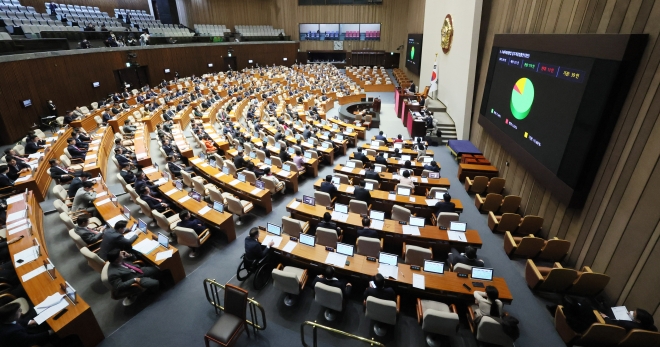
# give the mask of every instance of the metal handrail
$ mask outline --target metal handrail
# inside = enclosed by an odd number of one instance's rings
[[[347,337],[366,343],[370,344],[371,346],[382,347],[386,347],[385,345],[372,339],[370,340],[366,338],[348,333],[344,331],[325,326],[317,323],[309,321],[305,321],[305,322],[301,324],[300,333],[301,331],[301,342],[304,347],[310,347],[305,341],[304,331],[304,327],[307,325],[312,326],[313,336],[313,347],[317,347],[317,328]]]
[[[225,290],[225,285],[222,284],[213,279],[204,279],[204,288],[207,301],[214,306],[216,315],[219,314],[219,310],[224,311],[224,307],[220,303],[221,296],[219,294],[220,290]],[[249,306],[250,318],[253,320],[246,319],[246,322],[252,326],[254,330],[265,330],[267,325],[266,317],[264,308],[255,300],[251,298],[247,298]],[[263,326],[259,324],[259,320],[257,316],[257,310],[259,310],[261,314],[261,319]]]

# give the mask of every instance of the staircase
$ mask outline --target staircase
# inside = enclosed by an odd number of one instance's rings
[[[443,133],[441,138],[436,137],[434,133],[431,137],[432,141],[437,141],[440,146],[446,145],[448,140],[453,140],[457,139],[455,124],[451,117],[446,113],[444,111],[440,112],[435,111],[434,115],[436,127],[438,129]]]

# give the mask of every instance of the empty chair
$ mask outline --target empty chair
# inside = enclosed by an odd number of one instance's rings
[[[262,176],[261,181],[265,183],[264,184],[265,189],[269,190],[271,194],[271,198],[273,198],[275,193],[280,192],[284,195],[285,189],[285,183],[280,181],[276,183],[275,182],[272,177],[266,176]]]
[[[91,251],[86,247],[81,247],[79,250],[82,255],[84,256],[87,261],[88,265],[95,271],[99,273],[102,273],[104,266],[106,262],[101,258],[99,257],[97,253]]]
[[[555,237],[555,238],[546,241],[544,246],[538,256],[539,259],[549,261],[557,262],[561,262],[565,257],[567,255],[570,248],[570,242],[566,240],[562,240]]]
[[[343,184],[352,185],[352,180],[350,180],[348,176],[343,174],[338,173],[334,173],[334,177],[339,177],[340,181],[340,184]]]
[[[209,342],[212,341],[223,346],[230,346],[234,344],[244,330],[249,336],[249,332],[246,319],[246,315],[248,300],[248,294],[247,290],[241,288],[231,284],[225,285],[224,302],[224,309],[223,313],[213,326],[207,332],[204,337],[206,346],[209,346]]]
[[[408,222],[409,221],[412,214],[410,210],[406,208],[397,205],[393,205],[391,215],[392,220]]]
[[[301,233],[307,233],[310,227],[309,222],[297,220],[289,217],[283,216],[282,219],[282,227],[284,232],[291,236],[298,238]]]
[[[324,192],[316,191],[314,192],[315,202],[316,204],[327,207],[332,206],[336,198],[331,198],[330,194]]]
[[[495,212],[499,209],[503,199],[502,195],[493,193],[489,193],[484,199],[481,195],[475,195],[475,205],[479,211],[483,213],[486,212]]]
[[[470,306],[468,306],[469,313],[470,327],[475,335],[477,341],[498,346],[509,347],[514,347],[514,340],[505,333],[501,323],[497,320],[490,316],[484,316],[478,321],[478,326],[474,327],[474,312]]]
[[[208,188],[210,199],[215,202],[219,202],[225,205],[227,204],[227,197],[233,196],[233,194],[227,192],[223,192],[220,188],[219,188],[215,186]]]
[[[618,345],[620,347],[654,347],[660,345],[660,333],[646,330],[636,329],[632,329],[626,336]]]
[[[303,290],[308,277],[306,269],[301,269],[296,267],[290,266],[285,267],[280,263],[277,268],[272,271],[273,286],[281,291],[287,293],[284,300],[285,306],[294,306],[296,298]]]
[[[349,203],[349,212],[359,214],[364,214],[368,215],[369,214],[370,206],[366,202],[357,200],[351,200]]]
[[[515,213],[518,211],[520,204],[521,200],[520,196],[513,195],[509,195],[505,197],[504,198],[498,211],[502,214],[507,213]]]
[[[152,224],[154,223],[154,219],[153,215],[152,210],[146,202],[140,198],[137,198],[136,201],[140,208],[140,209],[145,216],[151,218],[151,219],[152,220],[147,223]]]
[[[578,277],[569,289],[569,293],[583,296],[594,297],[602,292],[607,284],[609,283],[610,277],[603,273],[594,273],[589,266],[584,266]]]
[[[193,189],[201,194],[203,198],[207,198],[210,194],[210,190],[211,188],[215,188],[215,185],[206,182],[203,178],[199,177],[196,177],[191,180],[193,185]]]
[[[365,179],[367,178],[363,179],[363,180],[365,184],[370,183],[373,185],[373,189],[376,190],[380,189],[380,182],[377,181],[372,179]]]
[[[437,225],[441,228],[449,228],[451,222],[460,220],[459,219],[459,215],[458,213],[446,212],[441,212],[438,217],[437,221]]]
[[[325,319],[329,321],[334,321],[337,316],[337,312],[343,311],[343,294],[341,289],[336,287],[329,286],[323,283],[317,282],[314,289],[315,297],[315,301],[319,304],[326,308],[324,315]]]
[[[338,237],[336,230],[318,227],[316,231],[316,243],[324,246],[331,247],[335,249],[337,248],[337,242],[340,241],[340,237]]]
[[[473,180],[468,177],[466,177],[464,186],[466,191],[469,193],[473,193],[480,194],[484,193],[488,187],[489,181],[488,177],[484,176],[475,176]]]
[[[395,325],[399,311],[399,298],[397,295],[397,301],[379,299],[370,295],[366,300],[366,304],[365,317],[374,320],[374,333],[379,336],[385,336],[387,332],[386,327],[381,324],[382,323],[389,325]]]
[[[357,248],[356,253],[361,255],[374,257],[376,258],[378,257],[383,245],[382,240],[375,238],[368,237],[362,236],[357,237],[356,246]]]
[[[486,193],[489,194],[491,193],[500,194],[503,192],[505,183],[505,179],[503,178],[498,177],[495,177],[491,178],[486,189]]]
[[[457,334],[459,326],[459,318],[455,304],[448,305],[440,302],[429,300],[424,300],[417,298],[417,320],[422,326],[422,330],[429,334],[426,339],[428,346],[440,346],[435,335],[454,336]]]
[[[501,216],[497,216],[490,210],[488,218],[488,225],[490,229],[494,232],[500,232],[498,233],[507,232],[515,232],[519,225],[521,220],[521,216],[515,213],[505,213]]]
[[[403,245],[404,255],[404,260],[406,264],[421,266],[423,266],[425,260],[432,260],[432,251],[430,248],[426,248],[412,245],[407,245],[404,241]]]
[[[516,234],[520,234],[525,235],[532,234],[536,235],[541,231],[544,219],[541,217],[533,215],[528,215],[523,217],[518,227],[515,231]]]
[[[577,278],[578,274],[576,270],[564,268],[558,263],[554,263],[553,268],[545,267],[537,267],[533,261],[528,259],[526,265],[525,274],[525,278],[528,285],[532,290],[553,291],[563,291],[570,287]]]
[[[506,231],[504,237],[504,249],[506,253],[510,258],[514,257],[533,258],[537,256],[541,251],[545,244],[545,240],[535,237],[531,235],[523,237],[513,237],[509,231]]]
[[[358,160],[350,159],[349,162],[353,163],[355,168],[363,168],[363,164],[362,161]]]
[[[462,263],[458,263],[450,267],[452,271],[453,272],[465,274],[471,274],[471,271],[474,266]]]
[[[178,244],[187,246],[191,248],[191,251],[189,255],[190,258],[194,258],[198,255],[198,251],[201,246],[210,238],[210,231],[208,228],[203,231],[198,235],[193,229],[177,226],[172,229],[176,236]]]
[[[238,220],[235,225],[241,225],[243,216],[247,215],[254,207],[252,203],[248,201],[240,200],[232,196],[226,197],[228,205],[228,211],[238,216]]]

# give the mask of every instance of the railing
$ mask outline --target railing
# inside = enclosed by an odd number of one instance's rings
[[[307,325],[312,327],[313,337],[313,347],[317,347],[317,329],[321,329],[326,331],[353,339],[362,342],[367,343],[371,346],[381,347],[385,347],[385,345],[379,342],[355,335],[336,329],[318,324],[315,322],[306,321],[301,324],[300,333],[301,331],[301,342],[304,347],[311,347],[305,341],[304,329]]]
[[[213,279],[204,279],[204,288],[207,301],[214,306],[216,316],[220,311],[224,311],[224,307],[222,306],[220,301],[223,296],[220,292],[225,290],[225,285],[218,282]],[[252,326],[254,331],[261,330],[265,330],[267,325],[266,320],[265,310],[258,302],[251,298],[248,298],[248,304],[251,320],[246,319],[246,322]],[[261,321],[263,325],[260,325],[259,318],[257,315],[257,309],[261,314]]]

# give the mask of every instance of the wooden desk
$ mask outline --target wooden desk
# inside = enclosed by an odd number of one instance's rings
[[[173,250],[172,258],[156,261],[156,257],[159,252],[164,251],[161,245],[157,249],[146,255],[140,254],[147,262],[162,271],[169,270],[175,283],[178,283],[186,277],[185,272],[178,249],[170,245],[169,249]],[[108,192],[101,196],[98,195],[104,193],[103,187],[98,183],[95,183],[95,189],[98,198],[93,202],[98,212],[105,222],[117,216],[122,215],[122,205],[113,203],[109,201],[102,203],[109,198]],[[138,239],[132,244],[135,245],[145,239],[151,239],[158,235],[147,229],[147,234],[137,231]],[[133,224],[139,222],[132,216],[128,223],[129,229]],[[150,221],[144,219],[144,222],[149,223]]]
[[[335,118],[325,118],[326,120],[327,121],[334,124],[338,124],[339,126],[344,128],[348,127],[353,128],[355,132],[357,132],[359,138],[364,140],[365,138],[366,131],[366,127],[360,126],[356,126],[355,124],[351,124],[347,123]]]
[[[350,95],[342,96],[338,98],[339,105],[342,105],[355,102],[360,102],[361,100],[362,99],[367,97],[366,94],[358,94],[354,95]]]
[[[490,178],[499,176],[499,171],[495,166],[489,165],[470,164],[460,163],[458,171],[458,177],[461,182],[467,177],[472,178],[472,179],[476,176],[485,176]]]
[[[436,179],[428,178],[425,179],[420,176],[411,176],[411,179],[416,180],[415,191],[415,195],[426,195],[426,189],[430,189],[434,187],[449,188],[450,186],[450,182],[448,178],[440,178]],[[366,172],[366,169],[354,168],[349,168],[339,164],[334,167],[334,172],[344,174],[348,176],[352,179],[353,184],[358,184],[364,180]],[[380,190],[391,191],[395,189],[395,187],[399,182],[398,178],[394,179],[394,173],[388,172],[379,172],[380,180]]]
[[[446,272],[441,275],[411,269],[409,265],[398,263],[398,279],[386,278],[387,282],[398,291],[402,290],[416,296],[455,297],[474,303],[473,291],[465,288],[463,284],[473,287],[473,279],[458,277],[456,273]],[[274,252],[288,261],[292,261],[307,268],[320,270],[328,266],[325,262],[328,253],[323,246],[317,245],[313,247],[299,244],[289,253],[282,251],[289,239],[289,235],[283,233],[281,242],[278,247],[274,247]],[[365,256],[356,254],[349,258],[350,264],[343,267],[335,267],[337,274],[350,276],[352,282],[354,278],[366,282],[371,280],[378,272],[379,263],[368,261]],[[495,277],[492,281],[480,281],[486,286],[491,285],[496,287],[499,292],[499,299],[507,303],[511,303],[513,298],[504,278]],[[412,287],[413,274],[420,274],[425,276],[425,290],[416,289]],[[267,233],[260,229],[259,241],[263,241]]]
[[[390,213],[394,204],[402,206],[410,210],[414,214],[419,217],[430,218],[432,213],[436,212],[435,205],[429,206],[426,201],[431,200],[422,195],[415,195],[407,196],[395,195],[393,200],[389,198],[389,191],[379,190],[370,190],[371,199],[370,203],[373,205],[373,209]],[[348,205],[351,199],[353,199],[353,194],[346,191],[351,185],[342,184],[338,187],[337,200],[335,201]],[[462,202],[458,199],[453,198],[451,201],[455,204],[456,213],[461,213],[463,210]],[[321,178],[315,182],[314,186],[315,190],[319,190],[324,179]],[[409,199],[415,199],[414,202]]]
[[[404,168],[405,161],[401,161],[399,158],[387,157],[387,164],[388,170],[394,171],[398,171],[399,169]],[[421,176],[423,169],[424,163],[413,159],[409,162],[411,162],[412,170],[416,176]],[[375,157],[367,154],[367,157],[371,163],[375,163]],[[349,159],[354,159],[354,153],[349,153]]]
[[[83,170],[89,173],[94,177],[98,176],[99,174],[107,180],[106,174],[109,156],[114,156],[114,151],[113,147],[114,139],[114,134],[112,128],[109,126],[99,128],[100,133],[100,139],[98,135],[94,136],[89,146],[90,151],[88,151],[85,160]]]
[[[174,139],[173,144],[176,145],[180,152],[183,157],[190,158],[194,157],[194,153],[192,149],[189,145],[183,133],[179,124],[175,124],[172,130],[172,135]]]
[[[120,132],[120,127],[123,127],[125,122],[128,118],[133,112],[138,110],[138,107],[134,106],[132,106],[128,109],[124,110],[120,113],[116,115],[113,115],[113,118],[108,121],[108,125],[109,125],[113,128],[114,132]]]
[[[325,148],[321,146],[315,146],[307,142],[301,141],[301,147],[305,150],[311,150],[318,151],[322,152],[322,157],[325,158],[327,162],[331,165],[334,163],[334,147],[329,148]],[[297,140],[295,137],[287,136],[286,135],[285,140],[289,146],[293,145],[297,145]],[[337,141],[333,141],[333,143],[344,147],[344,152],[347,141],[345,140],[341,142]],[[315,172],[314,177],[318,177],[318,163],[315,168]]]
[[[417,143],[410,139],[406,140],[401,141],[403,142],[399,142],[402,143],[404,148],[412,148],[414,144],[416,144]],[[393,144],[396,138],[387,138],[386,143],[389,144]],[[377,141],[376,136],[372,136],[371,141]],[[428,146],[428,142],[424,141],[420,142],[426,146],[424,147]]]
[[[394,153],[395,147],[381,146],[375,147],[370,144],[364,143],[360,146],[363,150],[367,149],[374,150],[378,152]],[[412,156],[411,161],[417,158],[418,154],[416,150],[408,148],[402,148],[398,150],[401,155],[408,155]],[[426,155],[431,157],[435,156],[433,150],[426,150]]]
[[[7,215],[25,210],[27,205],[29,209],[28,217],[32,226],[32,236],[27,229],[8,236],[9,241],[22,236],[21,240],[8,246],[13,261],[15,254],[33,246],[33,240],[37,239],[41,247],[41,255],[34,261],[25,264],[15,269],[19,278],[43,265],[48,258],[48,251],[44,236],[43,212],[36,198],[32,193],[28,193],[26,200],[19,201],[11,204],[7,207]],[[63,338],[70,335],[78,335],[85,346],[90,347],[95,346],[104,339],[104,335],[90,307],[79,295],[75,305],[70,302],[66,312],[56,320],[51,317],[46,321],[52,330],[56,332],[59,337]],[[57,264],[55,264],[53,280],[47,272],[21,283],[30,300],[35,306],[54,293],[62,293],[60,286],[65,280],[57,268]]]
[[[293,193],[297,193],[299,184],[298,179],[298,174],[291,174],[273,165],[269,166],[262,162],[257,158],[251,158],[248,156],[244,156],[244,159],[252,161],[256,167],[263,170],[263,168],[268,167],[270,168],[272,174],[276,175],[278,179],[284,182],[287,188],[292,190]],[[226,152],[226,157],[231,161],[237,154],[237,149],[231,149]]]
[[[137,130],[133,140],[134,146],[134,152],[136,156],[136,160],[141,167],[147,167],[152,165],[152,161],[150,157],[150,133],[148,130],[147,126],[143,126]]]

